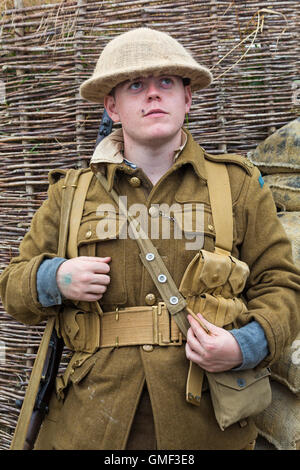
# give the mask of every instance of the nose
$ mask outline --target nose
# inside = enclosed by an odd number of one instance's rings
[[[148,84],[147,93],[147,97],[148,101],[156,100],[160,100],[160,93],[159,88],[155,80],[150,80]]]

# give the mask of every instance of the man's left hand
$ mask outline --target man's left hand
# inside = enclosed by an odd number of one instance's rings
[[[188,319],[191,326],[188,331],[187,335],[186,352],[186,357],[197,364],[201,367],[209,372],[222,372],[239,366],[242,362],[242,353],[239,344],[230,332],[222,328],[216,326],[209,322],[199,313],[197,315],[204,324],[209,329],[210,333],[209,335],[192,316],[188,314]]]

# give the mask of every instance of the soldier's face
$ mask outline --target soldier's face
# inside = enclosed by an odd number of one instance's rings
[[[185,118],[185,114],[189,111],[191,104],[191,90],[189,86],[184,86],[181,77],[164,75],[165,76],[140,78],[130,81],[126,81],[118,85],[114,90],[113,94],[106,97],[104,103],[108,113],[114,122],[121,122],[125,140],[127,136],[132,143],[140,143],[150,146],[155,146],[165,142],[172,138],[179,133]]]

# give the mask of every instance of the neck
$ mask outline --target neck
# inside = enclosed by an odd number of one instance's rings
[[[181,144],[181,130],[179,133],[167,142],[154,142],[150,145],[138,142],[133,142],[130,137],[124,134],[124,154],[126,159],[136,164],[140,168],[141,168],[151,181],[154,184],[163,176],[172,165],[174,160],[174,153]]]

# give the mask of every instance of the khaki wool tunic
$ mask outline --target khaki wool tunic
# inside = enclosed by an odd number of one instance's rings
[[[57,397],[53,395],[49,413],[40,432],[37,448],[58,449],[124,449],[143,388],[147,384],[153,412],[157,449],[241,449],[256,437],[257,432],[251,418],[244,427],[237,423],[222,432],[217,426],[208,390],[203,392],[199,408],[185,401],[185,389],[189,363],[185,355],[185,346],[175,347],[154,346],[149,352],[141,346],[97,349],[95,342],[99,333],[99,317],[94,303],[79,302],[76,306],[69,301],[65,302],[65,307],[42,307],[37,298],[36,277],[41,261],[57,256],[60,209],[63,179],[57,180],[51,175],[48,198],[34,216],[30,230],[20,245],[20,255],[13,259],[1,276],[1,294],[5,309],[18,321],[35,325],[53,314],[60,318],[59,332],[76,351],[71,360],[65,376],[57,381]],[[240,327],[255,319],[263,328],[268,342],[269,354],[260,365],[269,365],[278,359],[284,347],[291,342],[299,329],[300,275],[292,260],[291,246],[277,217],[275,205],[268,187],[259,183],[260,172],[244,158],[236,155],[208,155],[193,139],[187,130],[188,138],[183,150],[177,155],[173,165],[154,186],[140,168],[134,169],[122,162],[119,133],[108,138],[114,152],[105,154],[102,162],[100,157],[97,162],[104,168],[110,185],[121,195],[127,196],[128,207],[135,203],[144,204],[148,209],[154,204],[204,204],[204,250],[213,251],[215,235],[206,180],[205,159],[227,163],[232,194],[234,224],[233,255],[250,265],[250,273],[244,293],[249,312],[236,320],[235,327]],[[87,194],[77,240],[79,256],[111,256],[110,271],[111,283],[100,302],[103,312],[125,307],[147,305],[147,299],[155,297],[156,303],[162,300],[154,284],[139,257],[139,249],[135,239],[118,237],[99,241],[96,230],[99,219],[98,206],[104,203],[115,204],[94,176]],[[171,239],[157,239],[153,241],[178,287],[187,266],[199,250],[186,250],[186,238],[174,239],[171,229]]]

